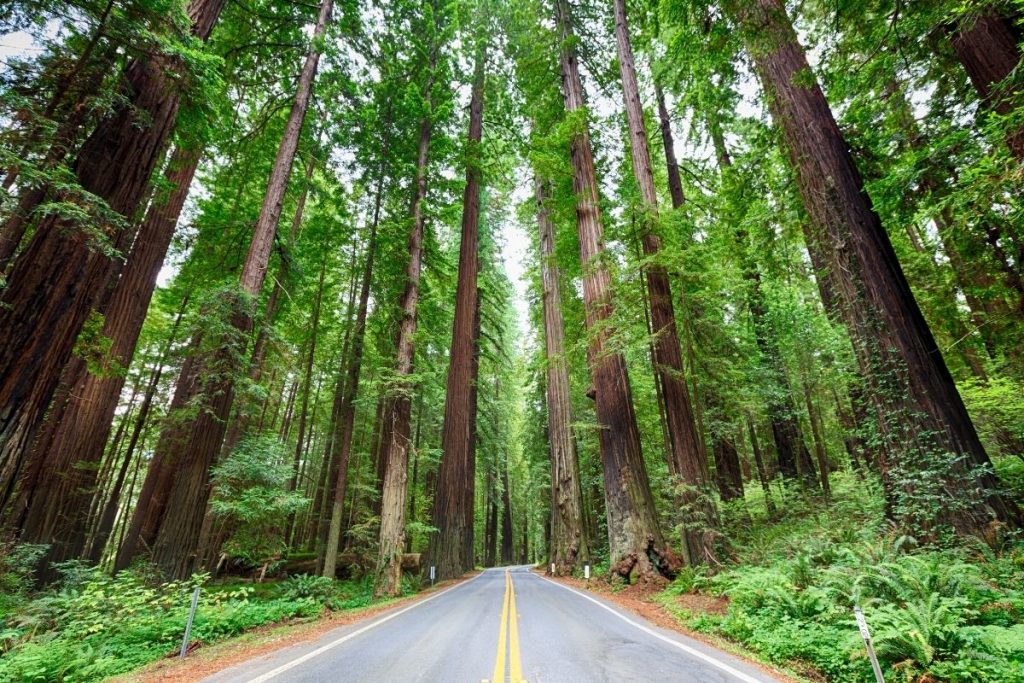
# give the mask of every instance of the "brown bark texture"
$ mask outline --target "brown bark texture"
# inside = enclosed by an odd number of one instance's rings
[[[408,246],[409,261],[407,265],[405,283],[399,306],[400,318],[396,351],[395,377],[385,399],[381,430],[381,460],[384,465],[381,499],[381,518],[378,561],[376,565],[374,594],[378,596],[396,596],[401,588],[401,559],[405,543],[406,496],[408,485],[408,464],[411,430],[411,387],[408,379],[413,370],[420,278],[422,269],[424,232],[426,219],[425,204],[428,182],[429,151],[432,132],[432,113],[431,92],[439,47],[435,42],[428,62],[429,75],[424,91],[428,113],[420,124],[414,193],[411,208],[411,224]]]
[[[688,564],[697,564],[714,555],[713,543],[714,535],[706,532],[715,525],[717,515],[706,493],[709,481],[706,457],[698,432],[684,372],[669,275],[664,266],[654,262],[644,267],[654,340],[652,361],[659,380],[672,455],[670,462],[672,473],[680,477],[685,488],[681,501],[684,514],[683,554]],[[658,202],[644,116],[629,33],[625,0],[614,0],[615,30],[633,170],[642,199],[641,240],[646,259],[656,259],[661,248],[660,239],[655,231],[658,224]],[[672,150],[666,146],[667,160]],[[682,194],[680,185],[673,190]],[[674,171],[678,182],[678,165]]]
[[[583,294],[589,340],[588,359],[593,383],[599,434],[599,443],[605,487],[605,497],[610,556],[613,572],[632,580],[652,578],[655,573],[671,573],[669,550],[659,527],[641,446],[625,360],[622,354],[609,347],[610,330],[606,323],[612,312],[611,274],[603,262],[604,248],[595,170],[588,130],[584,127],[574,135],[570,146],[581,262],[583,266]],[[560,59],[565,110],[570,113],[586,108],[567,0],[557,0],[555,4],[556,23],[560,40]]]
[[[167,577],[186,578],[192,573],[210,491],[209,473],[222,444],[233,399],[235,379],[253,322],[252,303],[258,296],[263,284],[282,206],[308,107],[319,60],[318,46],[330,22],[333,0],[323,0],[312,36],[312,44],[299,75],[295,97],[277,154],[240,278],[240,292],[236,295],[226,293],[219,304],[226,323],[216,334],[217,339],[199,359],[200,371],[190,393],[190,409],[196,410],[195,417],[184,428],[186,438],[173,440],[174,450],[165,456],[174,472],[166,509],[153,546],[152,559]]]
[[[809,230],[814,250],[824,256],[856,354],[867,360],[868,397],[874,407],[881,434],[887,441],[883,477],[892,510],[906,523],[926,533],[937,524],[947,524],[961,533],[988,537],[993,520],[1018,525],[1019,512],[1014,504],[1000,495],[998,478],[984,470],[992,467],[941,354],[913,296],[887,234],[863,187],[862,177],[809,64],[780,0],[758,0],[740,7],[731,2],[728,9],[739,24],[768,97],[773,118],[780,129],[811,224]],[[940,505],[921,513],[899,503],[923,495],[940,495]],[[929,479],[921,474],[934,475],[940,482],[933,491],[914,491]]]
[[[1010,116],[1021,106],[1019,87],[1015,88],[1011,76],[1021,63],[1020,33],[1015,29],[1014,20],[992,9],[977,15],[967,15],[950,32],[950,41],[958,58],[963,65],[972,84],[978,92],[984,105],[1001,116]],[[1009,148],[1018,161],[1024,161],[1024,125],[1017,123],[1006,131],[1005,138]]]
[[[125,221],[130,221],[145,193],[151,175],[175,126],[180,100],[180,89],[170,84],[183,76],[184,66],[176,57],[156,55],[132,62],[125,73],[125,94],[131,103],[117,108],[85,141],[73,166],[80,186],[105,202],[111,213],[89,228],[52,214],[37,224],[35,233],[13,265],[7,286],[0,295],[0,430],[0,491],[17,478],[32,440],[54,394],[62,370],[71,357],[75,341],[114,268],[114,249],[124,248]],[[222,9],[225,0],[193,0],[189,7],[193,36],[206,40]]]
[[[85,549],[90,501],[95,494],[97,466],[104,452],[125,379],[122,372],[103,375],[91,374],[83,368],[62,410],[59,422],[43,456],[42,472],[36,480],[22,484],[29,488],[29,506],[20,538],[25,542],[50,544],[47,559],[54,562],[80,557]],[[156,282],[201,156],[201,151],[180,147],[175,150],[166,173],[166,179],[172,188],[167,198],[156,198],[149,208],[105,313],[102,335],[111,340],[110,357],[120,368],[127,368],[131,363]]]
[[[553,564],[557,575],[571,574],[577,564],[589,560],[588,540],[584,531],[582,493],[577,449],[572,431],[573,416],[571,401],[571,391],[567,360],[565,354],[565,326],[562,310],[560,275],[555,254],[555,228],[547,204],[547,193],[543,181],[538,177],[535,182],[540,249],[546,369],[545,393],[547,406],[549,451],[551,466],[551,492],[550,553],[549,564]]]
[[[469,114],[469,129],[467,137],[466,178],[463,200],[458,277],[455,296],[455,311],[441,440],[442,455],[437,474],[437,489],[433,506],[433,525],[439,530],[432,536],[429,556],[440,580],[455,578],[474,567],[473,519],[475,472],[475,446],[476,374],[478,293],[480,197],[482,175],[480,146],[482,138],[484,89],[487,57],[486,46],[482,42],[476,54]]]

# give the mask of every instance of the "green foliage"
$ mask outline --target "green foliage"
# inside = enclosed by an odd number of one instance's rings
[[[274,435],[258,435],[243,439],[229,456],[213,470],[213,477],[216,493],[211,502],[211,508],[220,521],[231,533],[224,545],[224,552],[254,566],[260,566],[274,560],[283,560],[288,548],[284,538],[284,531],[288,518],[309,503],[299,492],[286,490],[291,471],[286,448]]]
[[[685,570],[663,593],[661,600],[693,628],[740,642],[769,661],[801,669],[812,668],[832,681],[869,682],[874,679],[851,611],[856,604],[863,606],[887,680],[1020,681],[1024,658],[1018,638],[1024,627],[1024,547],[1000,555],[984,548],[920,548],[908,538],[890,534],[882,524],[863,525],[863,513],[855,503],[863,498],[861,489],[849,478],[837,478],[834,503],[826,510],[813,506],[790,511],[770,527],[756,526],[744,532],[752,540],[767,535],[768,541],[738,543],[739,563],[709,577],[705,571]],[[692,593],[720,595],[728,599],[727,614],[685,612],[676,605],[677,596]]]

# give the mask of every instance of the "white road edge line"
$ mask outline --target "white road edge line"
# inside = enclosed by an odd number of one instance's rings
[[[716,659],[710,655],[661,634],[627,617],[600,601],[577,590],[546,577],[535,574],[544,580],[554,585],[569,591],[595,604],[636,628],[685,652],[704,661],[738,679],[747,683],[764,683],[762,679],[756,678],[736,669],[729,665]]]
[[[405,608],[389,614],[382,618],[355,631],[347,634],[308,653],[257,677],[249,680],[249,683],[264,683],[285,672],[307,661],[316,657],[333,648],[413,609],[472,582],[484,572],[481,572],[467,581],[462,582],[419,601]]]

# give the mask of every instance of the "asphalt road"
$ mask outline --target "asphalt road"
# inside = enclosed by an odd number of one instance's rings
[[[595,597],[542,578],[524,567],[487,570],[470,580],[416,602],[334,630],[309,643],[284,648],[223,671],[204,680],[214,683],[289,683],[329,681],[391,683],[411,681],[457,683],[503,683],[671,681],[764,683],[777,680],[743,661],[694,640],[657,627],[638,616]]]

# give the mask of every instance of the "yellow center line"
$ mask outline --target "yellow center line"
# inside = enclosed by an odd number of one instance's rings
[[[512,683],[526,683],[523,677],[520,655],[516,605],[514,584],[509,571],[505,570],[505,589],[495,664],[490,683],[505,683],[506,649],[508,649],[508,655],[510,679]]]
[[[510,606],[510,679],[512,683],[525,683],[523,676],[520,658],[519,641],[517,622],[517,614],[514,583],[509,573],[509,584],[511,591]]]
[[[493,673],[491,679],[492,683],[504,683],[506,645],[507,643],[507,629],[510,593],[509,587],[511,582],[507,571],[505,574],[505,588],[497,650],[497,655]]]

